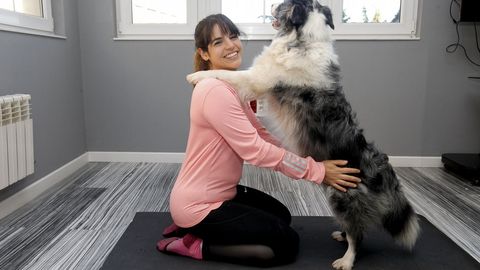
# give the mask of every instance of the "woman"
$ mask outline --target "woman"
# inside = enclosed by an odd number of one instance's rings
[[[235,90],[225,82],[214,79],[205,79],[196,85],[192,95],[190,114],[191,119],[190,130],[185,159],[170,196],[170,210],[174,223],[164,230],[164,236],[169,237],[158,242],[156,247],[159,251],[191,257],[197,259],[210,259],[266,266],[292,262],[297,255],[299,238],[297,234],[290,226],[291,214],[284,205],[272,197],[260,191],[239,185],[244,161],[256,166],[270,168],[295,179],[305,179],[318,184],[323,183],[343,191],[350,187],[355,187],[360,179],[349,174],[360,172],[356,169],[343,167],[347,161],[332,161],[316,162],[310,157],[302,158],[279,147],[279,142],[269,134],[256,118],[248,103],[242,102]],[[208,16],[197,25],[195,32],[195,70],[221,69],[236,70],[241,66],[243,52],[238,29],[226,16],[219,14]]]

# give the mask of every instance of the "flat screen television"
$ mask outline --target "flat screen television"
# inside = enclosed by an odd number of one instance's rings
[[[461,0],[460,19],[460,21],[465,22],[480,22],[480,0]]]

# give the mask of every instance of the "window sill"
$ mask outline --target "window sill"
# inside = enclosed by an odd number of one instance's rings
[[[113,38],[114,41],[129,41],[136,40],[140,41],[157,40],[166,40],[164,41],[173,40],[193,40],[193,34],[188,34],[190,35],[124,35],[116,37]],[[240,36],[241,40],[272,40],[274,36],[275,35],[247,35],[243,36]]]
[[[114,37],[113,40],[116,41],[129,41],[136,40],[140,41],[157,40],[173,41],[176,40],[193,40],[193,35],[121,35],[123,36]]]
[[[68,38],[64,35],[60,35],[50,32],[26,28],[19,27],[1,24],[0,25],[0,31],[11,32],[24,34],[40,36],[59,39],[66,39]]]
[[[363,40],[367,41],[372,40],[385,41],[394,40],[417,41],[421,38],[416,36],[396,35],[347,35],[335,34],[331,36],[335,40],[342,40],[346,41],[353,40]],[[170,41],[177,40],[193,40],[193,35],[125,35],[118,37],[114,37],[113,40],[118,41],[138,41],[161,40]],[[252,35],[240,36],[241,40],[273,40],[274,35],[266,35]]]
[[[420,40],[420,36],[402,35],[366,35],[368,34],[362,35],[351,35],[343,34],[345,35],[339,34],[333,34],[332,37],[335,40],[342,40],[346,41],[351,40],[362,40],[369,41],[367,40],[387,41],[402,40],[409,41],[407,40],[416,41]]]

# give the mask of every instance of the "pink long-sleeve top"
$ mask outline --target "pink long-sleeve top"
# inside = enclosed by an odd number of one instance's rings
[[[258,121],[248,104],[241,102],[237,93],[230,85],[225,82],[212,78],[203,80],[196,85],[192,95],[190,111],[190,129],[185,158],[170,196],[170,212],[176,225],[187,228],[194,226],[207,216],[209,212],[221,206],[223,202],[232,199],[236,194],[236,187],[240,180],[244,161],[256,166],[270,168],[280,172],[294,179],[306,179],[320,184],[325,174],[323,163],[317,163],[310,157],[302,158],[277,146],[278,142],[272,137]]]

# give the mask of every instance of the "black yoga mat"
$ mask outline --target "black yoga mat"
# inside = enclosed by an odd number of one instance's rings
[[[367,232],[354,265],[355,270],[367,269],[372,270],[405,270],[420,269],[425,270],[480,269],[480,264],[424,218],[422,216],[420,222],[422,231],[417,243],[412,252],[406,251],[394,244],[390,236],[380,230]],[[117,270],[126,269],[147,270],[172,269],[176,270],[205,269],[217,270],[222,269],[258,269],[255,267],[231,264],[226,262],[200,261],[188,258],[160,253],[155,248],[157,240],[163,238],[161,234],[163,229],[171,223],[170,213],[144,212],[139,212],[109,255],[101,269],[106,270]],[[338,229],[332,217],[293,217],[292,225],[300,235],[300,253],[295,263],[282,266],[272,267],[268,269],[297,269],[306,270],[333,269],[330,264],[336,259],[342,257],[346,250],[347,244],[333,240],[330,236],[331,232]]]

